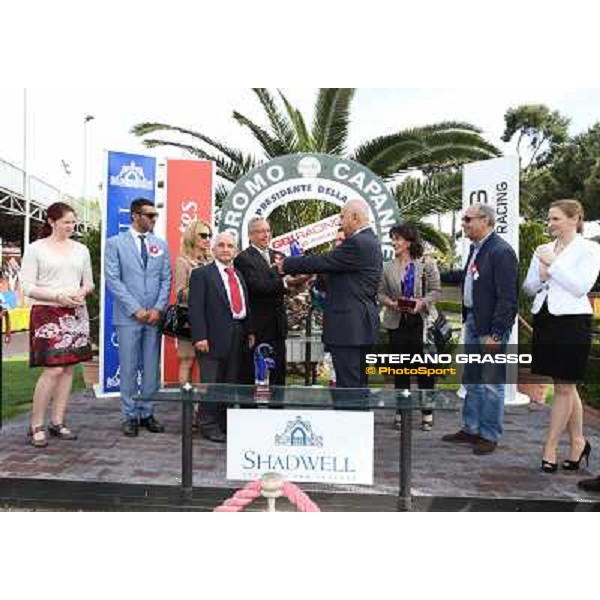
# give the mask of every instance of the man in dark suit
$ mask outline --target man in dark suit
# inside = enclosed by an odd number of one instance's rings
[[[254,344],[253,336],[250,330],[250,308],[246,286],[240,273],[235,270],[233,263],[237,248],[234,238],[229,233],[222,233],[216,236],[213,246],[214,262],[193,271],[190,281],[189,304],[189,316],[193,343],[196,351],[200,369],[200,379],[202,383],[240,383],[240,374],[245,348]],[[200,433],[204,438],[223,444],[226,440],[226,406],[209,404],[202,407]]]
[[[495,222],[495,210],[488,205],[476,203],[468,208],[462,220],[465,235],[472,241],[470,252],[463,275],[463,318],[465,330],[465,346],[468,353],[493,353],[505,350],[518,311],[518,260],[512,247],[494,232]],[[464,378],[467,395],[464,402],[462,416],[463,425],[461,431],[442,437],[445,442],[473,444],[473,452],[477,455],[489,454],[494,451],[503,431],[505,383],[499,381],[497,372],[489,382],[484,383],[487,365],[482,369],[466,369]]]
[[[248,289],[254,331],[256,338],[256,344],[269,343],[274,349],[275,368],[270,377],[270,383],[274,385],[285,385],[286,371],[286,340],[288,328],[285,304],[285,295],[292,289],[296,281],[290,277],[282,277],[275,265],[276,252],[269,249],[271,238],[271,229],[266,219],[256,217],[250,220],[248,227],[250,246],[235,257],[234,264],[243,277]],[[253,353],[248,353],[245,361],[243,379],[245,383],[254,383]]]
[[[369,225],[369,206],[361,199],[347,201],[341,212],[341,226],[345,235],[345,241],[328,254],[286,258],[280,264],[281,272],[291,274],[327,274],[327,300],[324,311],[323,341],[331,353],[337,378],[336,387],[364,387],[368,384],[361,354],[377,342],[379,326],[379,310],[377,304],[377,292],[382,273],[383,260],[379,242]]]

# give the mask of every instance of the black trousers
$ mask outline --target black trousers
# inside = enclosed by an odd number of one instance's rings
[[[232,337],[230,351],[227,356],[220,358],[211,357],[210,354],[196,353],[200,370],[200,383],[228,383],[233,384],[240,383],[240,375],[245,349],[247,345],[243,325],[235,320]],[[226,406],[222,404],[203,403],[201,407],[201,425],[207,425],[215,423],[226,430]]]
[[[339,346],[331,345],[327,347],[331,354],[336,375],[336,387],[341,388],[363,388],[368,386],[368,377],[362,360],[365,353],[369,351],[370,346]]]
[[[424,348],[423,343],[423,320],[421,316],[405,313],[401,314],[401,320],[398,328],[393,330],[388,330],[389,336],[389,343],[393,352],[398,354],[423,355]],[[434,389],[435,381],[434,376],[417,375],[417,383],[419,389]],[[410,389],[410,375],[395,375],[395,389]],[[423,410],[423,414],[431,414],[431,410]]]

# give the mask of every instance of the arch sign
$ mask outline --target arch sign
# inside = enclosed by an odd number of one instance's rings
[[[247,225],[253,217],[267,218],[276,208],[295,201],[312,199],[325,201],[341,207],[350,199],[363,198],[370,208],[371,225],[380,239],[385,261],[394,257],[388,234],[391,227],[401,221],[396,202],[381,178],[359,163],[344,158],[323,154],[297,154],[278,157],[254,170],[238,181],[223,204],[218,230],[232,233],[240,241],[242,249],[248,245]],[[330,239],[335,237],[335,228]]]

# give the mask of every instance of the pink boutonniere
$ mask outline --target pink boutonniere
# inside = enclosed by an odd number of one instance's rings
[[[470,273],[474,281],[478,280],[479,276],[479,273],[478,268],[476,263],[473,263],[470,268]]]
[[[157,245],[153,244],[149,246],[148,251],[150,256],[155,258],[160,256],[163,254],[163,250]]]

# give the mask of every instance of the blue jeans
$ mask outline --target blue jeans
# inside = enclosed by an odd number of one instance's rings
[[[115,326],[119,343],[120,381],[121,409],[124,418],[130,420],[150,417],[153,413],[153,404],[149,401],[134,401],[132,397],[138,393],[138,370],[142,370],[140,392],[144,395],[149,396],[155,393],[159,387],[160,350],[161,346],[161,334],[157,326],[139,325]]]
[[[498,442],[503,432],[505,383],[486,383],[482,382],[464,384],[467,392],[463,407],[463,430],[482,437],[493,442]],[[465,325],[465,345],[472,352],[477,348],[485,352],[482,343],[485,336],[479,336],[477,332],[473,313],[469,311]],[[504,351],[511,332],[507,332],[502,339],[502,351]]]

